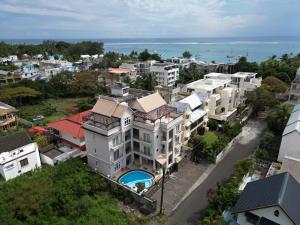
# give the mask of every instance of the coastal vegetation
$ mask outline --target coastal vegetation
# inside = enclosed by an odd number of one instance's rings
[[[114,224],[116,225],[139,224],[130,217],[123,213],[116,200],[117,195],[111,191],[105,180],[92,172],[80,161],[72,159],[54,167],[45,166],[32,172],[28,173],[6,182],[0,180],[0,221],[5,221],[5,225],[11,225],[22,224],[26,225],[37,224],[59,224],[63,225],[74,224]]]
[[[99,42],[85,41],[76,43],[72,43],[63,41],[57,41],[47,40],[39,44],[9,44],[4,42],[0,42],[0,57],[5,57],[9,55],[16,55],[20,57],[26,54],[30,56],[35,56],[33,55],[41,54],[45,56],[50,55],[62,55],[65,59],[73,61],[79,59],[81,54],[87,54],[91,55],[98,54],[102,54],[104,51],[103,47],[103,43]]]

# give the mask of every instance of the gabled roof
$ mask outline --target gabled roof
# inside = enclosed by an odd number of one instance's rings
[[[299,201],[300,203],[300,184],[289,173],[285,172],[260,180],[248,183],[246,187],[242,193],[239,199],[232,210],[233,213],[237,213],[276,206],[279,206],[295,224],[300,224]]]
[[[6,152],[10,152],[11,151],[32,143],[32,141],[28,135],[25,131],[20,131],[22,132],[18,132],[12,135],[1,137],[0,138],[0,153]]]
[[[291,114],[284,131],[282,135],[283,136],[294,131],[298,131],[296,132],[300,133],[300,104],[299,104],[295,106]]]
[[[180,101],[180,102],[189,104],[192,110],[193,110],[197,107],[202,105],[202,100],[198,94],[199,93],[194,93],[189,96],[181,100]]]
[[[146,96],[136,100],[135,101],[132,106],[132,108],[137,110],[141,112],[147,113],[162,106],[167,104],[166,102],[157,91],[156,93]]]
[[[66,118],[53,122],[47,124],[47,126],[66,134],[67,134],[75,138],[80,138],[84,136],[84,132],[82,128],[81,127],[83,123],[83,117],[88,116],[90,113],[91,115],[91,110],[88,110],[83,112]]]
[[[109,117],[112,117],[121,118],[124,112],[126,111],[127,107],[128,106],[123,105],[120,103],[113,101],[99,98],[94,107],[93,106],[92,112],[95,113]]]

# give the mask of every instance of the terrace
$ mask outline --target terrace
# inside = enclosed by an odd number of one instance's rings
[[[119,119],[117,118],[111,117],[101,116],[101,118],[95,118],[94,115],[90,115],[83,118],[84,122],[88,125],[90,125],[99,128],[103,130],[107,130],[107,131],[112,129],[121,125]]]
[[[147,113],[136,111],[134,113],[134,120],[140,122],[149,123],[147,124],[155,125],[155,123],[158,119],[162,123],[168,124],[169,123],[177,118],[181,116],[181,115],[176,112],[176,108],[171,107],[166,105],[164,105],[160,107]]]

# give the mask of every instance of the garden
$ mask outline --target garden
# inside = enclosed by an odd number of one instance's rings
[[[113,191],[103,178],[91,171],[82,161],[76,159],[72,159],[54,167],[46,166],[8,181],[0,181],[0,221],[5,222],[6,225],[33,224],[39,224],[43,225],[58,224],[65,225],[84,224],[88,225],[105,224],[123,225],[132,224],[144,224],[144,218],[139,219],[131,215],[126,215],[118,205],[118,199],[129,204],[133,200],[121,190]]]
[[[202,135],[198,134],[193,137],[190,145],[193,149],[192,156],[192,160],[196,162],[203,160],[207,160],[211,162],[215,162],[216,156],[226,147],[229,142],[241,132],[242,126],[239,121],[235,121],[225,122],[220,123],[215,120],[209,120],[208,124],[209,130]]]

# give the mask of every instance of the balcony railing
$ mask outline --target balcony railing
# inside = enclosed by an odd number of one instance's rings
[[[121,125],[120,121],[116,120],[112,120],[105,122],[96,121],[93,116],[90,116],[83,118],[85,123],[89,125],[97,127],[104,130],[110,130]]]

